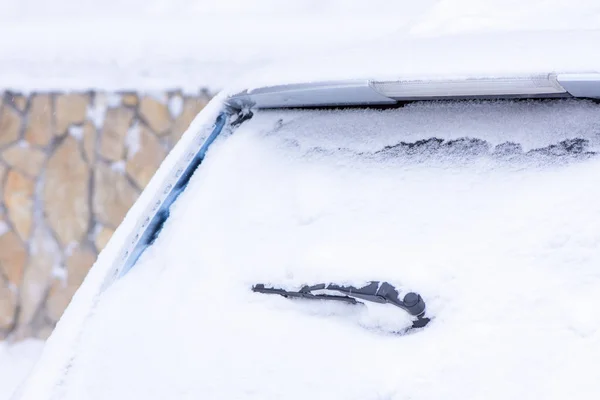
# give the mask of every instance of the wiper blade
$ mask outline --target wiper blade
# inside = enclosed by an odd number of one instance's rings
[[[401,301],[398,290],[388,282],[373,281],[363,287],[357,288],[353,286],[343,286],[335,284],[324,284],[308,285],[303,287],[298,291],[290,291],[282,289],[266,287],[264,284],[257,284],[251,288],[255,292],[269,294],[278,294],[287,298],[300,298],[314,300],[334,300],[346,302],[352,304],[358,304],[357,298],[363,300],[383,304],[389,303],[404,310],[412,316],[417,317],[413,322],[412,328],[421,328],[427,325],[430,319],[424,316],[426,309],[424,300],[419,294],[412,292],[406,293]],[[318,290],[324,290],[337,291],[345,295],[315,294],[311,293]]]
[[[283,289],[269,288],[266,287],[262,284],[257,284],[252,288],[254,292],[257,292],[269,294],[278,294],[284,297],[289,298],[300,298],[318,300],[336,300],[346,302],[353,304],[359,303],[356,299],[346,296],[331,295],[323,294],[313,294],[309,292],[302,291],[287,291]]]

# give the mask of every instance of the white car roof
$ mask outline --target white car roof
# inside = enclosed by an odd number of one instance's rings
[[[600,30],[548,32],[519,32],[406,39],[390,36],[373,43],[334,54],[316,56],[301,63],[297,60],[280,63],[248,75],[235,85],[230,101],[235,107],[250,106],[261,108],[369,104],[393,104],[399,101],[450,98],[485,98],[600,97],[600,55],[593,51],[600,42]]]

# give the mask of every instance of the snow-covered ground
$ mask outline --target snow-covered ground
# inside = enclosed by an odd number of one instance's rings
[[[66,0],[21,0],[0,2],[0,87],[21,90],[54,89],[160,89],[181,87],[192,90],[205,86],[218,90],[264,66],[288,59],[295,70],[302,70],[320,55],[342,52],[356,45],[368,45],[391,35],[414,38],[454,34],[472,34],[526,30],[533,31],[600,28],[600,6],[596,0],[531,0],[524,2],[513,0],[422,0],[418,1],[358,0],[297,0],[293,1],[259,0],[250,2],[238,0],[216,1],[201,0],[153,1],[131,0],[82,1]],[[388,50],[402,60],[408,57],[392,45]]]
[[[0,342],[0,399],[5,400],[10,398],[14,391],[22,382],[33,367],[39,356],[43,348],[44,342],[39,340],[26,340],[10,345],[4,342]]]
[[[600,150],[598,105],[584,101],[551,102],[491,102],[418,104],[388,111],[259,112],[231,136],[219,139],[175,206],[160,236],[131,272],[103,293],[74,344],[53,359],[68,361],[68,370],[51,392],[37,393],[34,380],[26,398],[96,399],[121,398],[354,399],[526,398],[530,399],[599,398],[594,365],[600,354],[600,319],[593,309],[599,300],[599,185],[600,162],[597,156],[538,150],[575,138],[589,140],[588,151]],[[434,319],[426,329],[404,337],[388,333],[410,324],[406,315],[390,305],[363,308],[338,304],[304,303],[250,292],[251,285],[259,282],[289,288],[323,281],[359,285],[370,279],[388,280],[402,289],[421,292]],[[408,148],[396,145],[435,137],[453,141],[466,136],[483,140],[437,148],[434,144]],[[522,145],[516,155],[498,151],[506,141]],[[72,316],[83,311],[74,306]]]

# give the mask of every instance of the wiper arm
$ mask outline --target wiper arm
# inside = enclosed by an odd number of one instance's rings
[[[426,308],[424,300],[419,294],[412,292],[407,293],[401,301],[399,298],[399,292],[395,287],[387,282],[372,281],[367,285],[363,287],[357,288],[353,286],[344,286],[333,284],[319,284],[303,287],[298,291],[288,291],[283,289],[269,288],[262,284],[253,285],[252,291],[267,294],[278,294],[288,298],[299,298],[315,300],[335,300],[355,304],[359,303],[356,298],[377,303],[384,304],[389,303],[404,310],[411,315],[417,317],[412,326],[414,328],[420,328],[426,326],[430,319],[424,316]],[[318,290],[329,290],[343,293],[345,296],[322,294],[313,294],[312,292]]]
[[[278,294],[284,297],[289,298],[300,298],[316,300],[336,300],[346,302],[351,304],[355,304],[359,303],[356,299],[346,296],[331,295],[323,294],[313,294],[309,291],[305,291],[301,290],[296,292],[294,291],[287,291],[283,289],[269,288],[265,287],[263,284],[257,284],[251,289],[255,292],[263,293],[268,294]]]

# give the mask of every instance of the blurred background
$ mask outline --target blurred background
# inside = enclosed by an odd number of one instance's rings
[[[413,37],[467,34],[495,31],[594,28],[600,26],[600,3],[589,0],[570,1],[558,0],[422,0],[418,1],[358,0],[211,0],[0,0],[0,400],[8,397],[14,386],[32,365],[77,288],[119,224],[162,161],[197,114],[219,90],[265,66],[284,60],[298,60],[299,67],[318,55],[337,52],[390,35]]]

